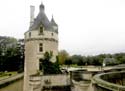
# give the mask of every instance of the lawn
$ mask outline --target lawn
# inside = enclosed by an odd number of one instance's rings
[[[17,74],[17,72],[0,72],[0,80],[4,79]]]

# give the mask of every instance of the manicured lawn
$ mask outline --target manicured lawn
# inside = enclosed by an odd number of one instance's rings
[[[17,74],[17,72],[0,72],[0,80],[4,79]]]

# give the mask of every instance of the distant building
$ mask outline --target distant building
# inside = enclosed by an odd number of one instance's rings
[[[111,58],[107,57],[103,59],[103,64],[102,65],[103,67],[109,65],[109,64],[113,64],[114,63],[115,64],[117,62],[115,58]]]
[[[43,58],[44,53],[47,52],[51,52],[53,55],[52,61],[55,61],[55,57],[57,56],[58,52],[58,26],[55,21],[53,17],[52,17],[51,21],[49,21],[44,11],[45,11],[43,3],[42,2],[40,6],[39,9],[40,7],[39,13],[35,19],[34,16],[34,10],[35,10],[34,6],[31,6],[30,26],[29,29],[26,33],[25,31],[25,58],[24,79],[24,91],[30,91],[29,84],[29,76],[36,74],[39,71],[40,67],[40,62],[41,58]]]

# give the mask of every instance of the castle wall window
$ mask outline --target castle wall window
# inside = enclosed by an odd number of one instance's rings
[[[52,36],[55,34],[51,33]]]
[[[31,37],[31,32],[29,32],[29,37]]]
[[[42,70],[42,63],[43,59],[41,57],[39,60],[39,70]]]
[[[53,51],[50,51],[50,55],[53,56]]]
[[[40,27],[39,31],[39,35],[43,35],[43,27]]]
[[[39,52],[43,52],[43,44],[41,42],[39,45]]]

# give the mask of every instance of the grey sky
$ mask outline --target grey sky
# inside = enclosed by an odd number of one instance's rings
[[[52,15],[52,13],[54,17],[59,26],[59,49],[66,49],[69,53],[74,54],[90,55],[102,53],[110,53],[125,52],[125,0],[2,0],[0,4],[0,12],[1,10],[0,19],[0,35],[3,36],[13,36],[17,38],[23,38],[24,36],[24,32],[28,30],[29,24],[30,11],[29,8],[30,4],[35,5],[36,7],[35,11],[36,9],[35,15],[37,15],[38,11],[39,10],[38,5],[43,1],[46,10],[45,11],[50,20]]]

